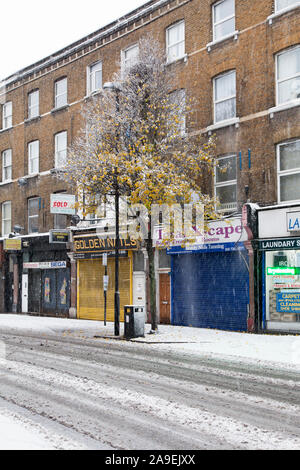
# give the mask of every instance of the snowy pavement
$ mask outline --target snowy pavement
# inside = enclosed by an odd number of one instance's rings
[[[300,336],[290,335],[259,335],[244,333],[173,326],[167,325],[160,325],[158,334],[149,335],[150,325],[145,325],[145,338],[138,338],[131,341],[148,347],[169,350],[202,357],[204,355],[235,359],[240,361],[260,363],[273,363],[300,371]],[[0,332],[32,334],[78,338],[84,340],[95,340],[104,338],[108,341],[115,340],[114,333],[114,324],[109,322],[105,328],[103,322],[93,321],[40,317],[0,314]],[[120,328],[121,340],[124,331],[122,322]],[[1,342],[0,344],[0,357],[1,355]]]
[[[95,449],[99,450],[164,449],[300,449],[300,387],[299,383],[300,361],[300,336],[256,335],[160,325],[158,334],[149,335],[150,325],[146,325],[146,336],[129,342],[121,338],[114,338],[114,325],[110,323],[106,327],[100,322],[12,315],[0,315],[0,449]]]

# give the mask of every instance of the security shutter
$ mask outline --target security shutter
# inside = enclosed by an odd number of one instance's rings
[[[247,318],[249,298],[249,277],[247,267],[244,260],[247,255],[244,250],[242,254],[238,251],[225,253],[210,253],[173,255],[172,278],[172,323],[176,325],[192,326],[196,327],[238,331],[245,331],[247,327]]]
[[[104,302],[103,277],[105,273],[105,269],[102,265],[102,260],[79,260],[78,291],[78,316],[82,319],[99,320],[104,321]],[[119,271],[120,308],[120,321],[124,322],[124,306],[131,303],[131,258],[120,258]],[[114,322],[114,308],[115,262],[114,258],[109,258],[107,270],[109,278],[109,282],[107,294],[107,322]]]

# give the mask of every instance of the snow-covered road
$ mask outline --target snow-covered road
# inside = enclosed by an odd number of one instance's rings
[[[180,345],[175,349],[121,341],[75,337],[58,334],[21,333],[9,334],[3,332],[0,336],[6,351],[6,360],[0,363],[0,431],[0,440],[5,438],[2,423],[9,429],[14,425],[19,436],[21,427],[36,437],[19,444],[32,448],[71,449],[172,450],[197,449],[300,449],[300,375],[298,370],[246,361],[233,361],[215,356],[185,354],[180,352]]]

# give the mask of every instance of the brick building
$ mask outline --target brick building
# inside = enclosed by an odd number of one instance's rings
[[[71,220],[50,214],[50,194],[70,191],[68,187],[53,177],[51,170],[63,165],[67,149],[82,124],[80,114],[82,105],[107,82],[118,67],[125,65],[135,53],[138,40],[148,32],[157,37],[168,53],[168,67],[175,68],[179,89],[184,89],[197,99],[196,123],[193,131],[208,136],[214,132],[217,137],[217,152],[221,164],[231,168],[226,173],[218,172],[209,189],[221,199],[220,214],[239,216],[246,200],[262,205],[270,205],[300,201],[300,156],[300,5],[298,0],[153,0],[115,22],[4,80],[1,87],[0,146],[2,173],[0,185],[1,242],[18,226],[22,227],[23,251],[4,251],[1,243],[0,268],[7,279],[0,281],[1,302],[0,310],[22,311],[22,275],[29,272],[29,279],[38,274],[29,269],[23,272],[24,263],[59,261],[65,262],[67,277],[56,274],[57,291],[61,291],[60,281],[74,286],[66,304],[76,312],[76,292],[75,287],[76,261],[67,256],[67,250],[48,245],[49,229],[66,227]],[[157,255],[158,274],[165,275],[170,271],[170,258]],[[52,271],[46,275],[47,282],[54,276]],[[162,275],[161,287],[163,291],[165,280]],[[44,274],[39,272],[41,286]],[[60,305],[62,314],[68,311]]]

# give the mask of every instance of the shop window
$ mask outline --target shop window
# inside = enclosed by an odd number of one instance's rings
[[[6,150],[2,153],[2,182],[7,182],[12,180],[12,150],[10,149]]]
[[[64,78],[56,81],[55,84],[55,108],[60,108],[66,106],[68,102],[67,93],[67,79],[66,77]]]
[[[277,147],[278,175],[278,202],[300,201],[300,139],[280,144]]]
[[[124,73],[128,72],[133,65],[135,65],[138,59],[139,50],[139,46],[136,44],[126,49],[121,52],[121,62],[122,72]]]
[[[100,61],[88,67],[88,73],[87,71],[88,79],[88,94],[91,94],[98,91],[102,88],[102,62]]]
[[[219,76],[214,79],[214,122],[216,123],[228,120],[236,117],[236,71],[232,71]]]
[[[216,41],[220,40],[234,33],[235,29],[235,0],[223,0],[213,5],[213,40]]]
[[[215,195],[219,202],[217,210],[221,212],[234,211],[237,207],[237,177],[236,158],[235,154],[230,156],[222,157],[218,159],[215,172]]]
[[[38,233],[39,229],[39,216],[40,198],[36,197],[37,198],[32,198],[28,200],[28,232],[29,234],[34,233]]]
[[[39,173],[39,141],[35,141],[28,144],[28,174],[30,175]]]
[[[294,6],[300,5],[300,0],[275,0],[275,11],[276,13],[280,11],[288,8]]]
[[[270,251],[265,253],[265,263],[266,267],[265,278],[265,309],[264,313],[266,322],[274,322],[287,323],[291,324],[300,322],[300,252],[295,250],[286,250],[284,251]]]
[[[7,236],[11,233],[12,229],[11,212],[11,201],[7,201],[2,204],[2,236]]]
[[[39,90],[36,90],[28,94],[28,118],[31,119],[32,119],[39,116]]]
[[[4,104],[2,108],[2,128],[5,129],[12,127],[12,102],[8,102]]]
[[[181,58],[185,56],[185,21],[181,21],[169,27],[166,32],[167,54],[167,61],[172,62]]]
[[[67,133],[68,132],[64,131],[55,135],[55,168],[61,168],[65,166],[67,159]]]
[[[277,105],[280,105],[288,103],[292,101],[300,99],[300,46],[298,46],[281,53],[276,56],[276,61],[277,75],[276,79],[277,85]]]

